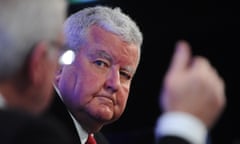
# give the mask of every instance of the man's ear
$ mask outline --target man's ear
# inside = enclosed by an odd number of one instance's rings
[[[46,69],[43,67],[46,67],[47,63],[48,53],[47,44],[43,42],[39,42],[34,48],[31,54],[29,61],[29,70],[28,68],[29,74],[29,78],[32,83],[37,85],[40,84],[43,79],[44,75]]]

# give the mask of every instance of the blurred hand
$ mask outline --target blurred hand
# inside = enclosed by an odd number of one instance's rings
[[[163,87],[161,98],[161,105],[165,112],[171,112],[175,111],[186,112],[194,116],[199,119],[209,128],[213,125],[225,106],[225,88],[223,79],[219,75],[216,70],[212,67],[207,59],[203,57],[191,55],[190,47],[188,43],[184,41],[177,42],[176,49],[170,67],[165,77]]]

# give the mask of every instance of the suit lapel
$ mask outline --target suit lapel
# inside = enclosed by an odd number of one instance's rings
[[[52,102],[52,103],[47,111],[46,115],[52,117],[54,117],[62,123],[68,129],[70,133],[73,137],[74,144],[81,144],[80,138],[79,138],[77,130],[71,117],[67,109],[67,108],[60,98],[60,97],[56,91],[54,91],[54,98]],[[97,144],[108,144],[108,140],[101,134],[103,133],[95,133],[95,138],[97,142]]]
[[[47,111],[46,115],[52,117],[52,116],[56,118],[58,120],[68,129],[70,134],[72,135],[74,140],[72,141],[77,144],[81,144],[81,142],[76,129],[73,121],[67,109],[67,108],[60,98],[60,97],[55,90],[54,93],[54,98],[52,102],[52,103]]]

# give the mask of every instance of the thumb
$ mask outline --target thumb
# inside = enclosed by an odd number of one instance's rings
[[[191,59],[191,53],[189,44],[185,41],[182,40],[182,41],[177,42],[174,54],[173,53],[173,57],[170,65],[170,71],[181,71],[187,68]]]

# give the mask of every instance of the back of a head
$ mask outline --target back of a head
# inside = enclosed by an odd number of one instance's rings
[[[138,26],[133,19],[126,14],[122,12],[120,8],[119,7],[113,8],[112,8],[105,6],[96,6],[94,7],[88,7],[81,10],[71,15],[65,22],[65,28],[64,30],[67,43],[70,47],[76,49],[84,43],[86,37],[86,33],[91,25],[95,25],[99,26],[109,32],[111,32],[117,35],[124,41],[128,43],[137,45],[140,48],[142,44],[143,38],[142,34]]]
[[[60,33],[62,29],[62,25],[66,15],[66,4],[65,0],[0,0],[0,81],[9,78],[19,71],[23,65],[28,55],[31,51],[35,44],[41,41],[46,40],[51,40],[55,38]]]

